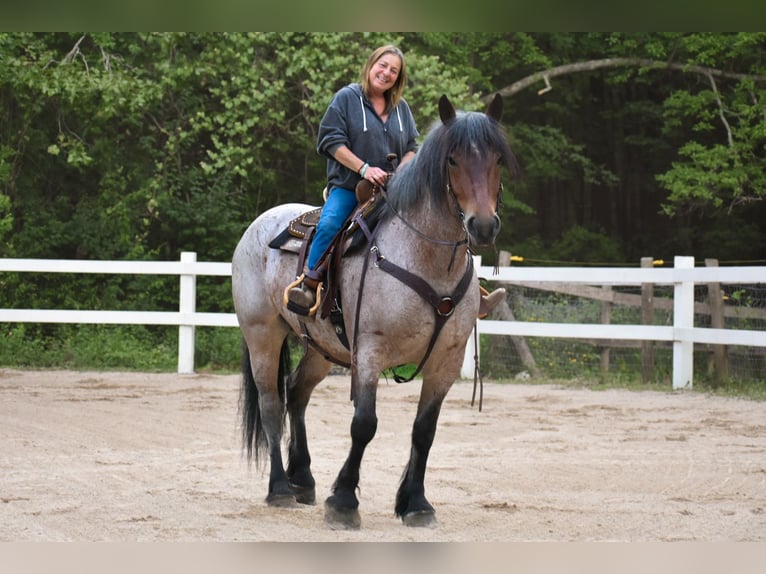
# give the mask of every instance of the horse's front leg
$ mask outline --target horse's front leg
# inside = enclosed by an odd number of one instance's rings
[[[360,474],[360,466],[366,447],[374,437],[377,427],[376,405],[377,375],[369,377],[365,383],[360,382],[360,377],[352,372],[352,387],[355,391],[354,401],[355,409],[351,424],[351,448],[348,456],[336,480],[332,490],[332,495],[325,500],[325,520],[332,529],[358,529],[361,525],[361,519],[358,510],[359,503],[356,495]]]
[[[397,493],[395,512],[407,526],[432,526],[436,524],[435,511],[426,498],[424,482],[428,456],[434,440],[437,424],[442,404],[451,383],[438,384],[435,390],[425,378],[412,431],[412,442],[409,461],[402,476],[402,480]]]

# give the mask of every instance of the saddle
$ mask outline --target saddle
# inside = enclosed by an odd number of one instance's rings
[[[311,237],[319,221],[323,207],[318,207],[301,214],[289,222],[287,227],[282,231],[269,243],[269,247],[299,254],[308,237],[307,248],[310,244]],[[347,237],[358,230],[357,220],[360,215],[364,220],[374,221],[373,212],[377,213],[382,197],[379,188],[363,179],[357,186],[355,191],[358,202],[358,206],[350,215],[331,245],[331,248],[342,236]],[[353,248],[357,247],[359,243],[354,243]]]
[[[319,207],[303,213],[289,222],[288,226],[269,242],[269,247],[295,253],[299,253],[306,237],[312,234],[318,223],[323,207]]]

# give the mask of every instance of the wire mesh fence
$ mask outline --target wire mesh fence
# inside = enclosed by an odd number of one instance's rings
[[[672,343],[656,341],[597,340],[538,337],[516,337],[496,335],[481,335],[481,365],[484,376],[500,379],[538,375],[546,378],[567,379],[582,377],[620,377],[655,382],[668,382],[672,375]],[[645,286],[623,286],[585,287],[580,295],[576,294],[577,288],[569,286],[562,292],[528,286],[504,285],[508,292],[506,301],[514,319],[518,321],[569,323],[673,325],[673,286],[652,286],[648,299]],[[766,285],[701,285],[695,285],[695,327],[708,327],[766,331]],[[766,377],[766,348],[754,346],[696,344],[694,355],[695,380],[725,381],[764,381]],[[651,305],[647,315],[647,299]]]

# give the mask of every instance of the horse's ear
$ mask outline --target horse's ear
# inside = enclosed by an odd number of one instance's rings
[[[502,96],[498,93],[496,93],[492,101],[488,107],[487,114],[498,122],[502,121],[501,120],[503,109],[503,101]]]
[[[442,95],[439,101],[439,112],[441,121],[445,124],[455,119],[456,113],[454,108],[449,100],[446,95]]]

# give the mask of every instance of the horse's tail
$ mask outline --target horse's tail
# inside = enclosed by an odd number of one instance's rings
[[[242,434],[242,446],[246,453],[248,462],[254,460],[258,463],[262,454],[267,450],[268,442],[263,426],[260,411],[260,396],[252,372],[249,350],[243,339],[242,348],[242,360],[241,364],[242,378],[239,401],[239,409],[241,418]],[[285,395],[286,380],[290,370],[290,352],[287,339],[284,340],[280,353],[278,375],[279,398],[283,406],[285,405]]]

